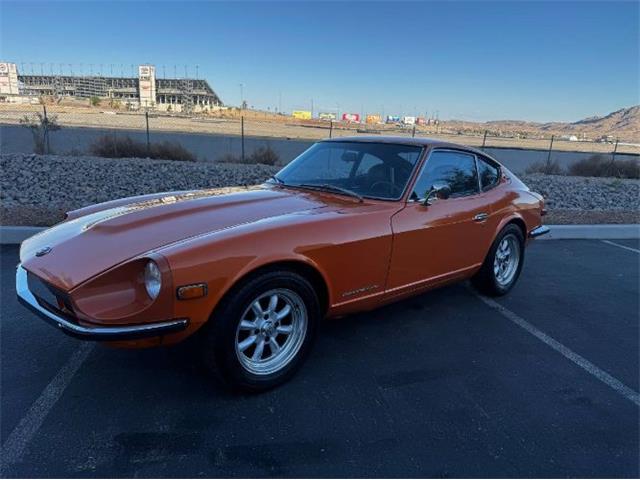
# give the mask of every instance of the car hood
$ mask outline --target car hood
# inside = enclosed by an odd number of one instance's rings
[[[208,190],[145,196],[131,199],[131,203],[121,202],[115,208],[110,203],[104,210],[93,207],[91,213],[65,221],[24,241],[21,247],[20,256],[23,267],[56,286],[67,291],[100,273],[129,259],[166,245],[195,236],[257,221],[266,218],[312,210],[326,206],[326,199],[307,193],[267,187],[262,187],[228,195],[220,195],[214,190]]]

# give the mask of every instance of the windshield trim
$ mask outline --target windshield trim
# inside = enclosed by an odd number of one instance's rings
[[[340,143],[359,144],[389,145],[408,146],[415,147],[420,149],[415,163],[400,196],[393,198],[376,196],[358,193],[362,198],[367,199],[389,202],[399,202],[403,200],[407,194],[408,189],[413,183],[416,171],[422,163],[425,153],[428,150],[426,145],[417,145],[400,142],[367,141],[347,140]],[[284,183],[278,183],[271,178],[266,182],[282,187],[288,187],[300,189],[306,189],[296,184]],[[323,193],[333,194],[355,199],[355,197],[336,191],[323,190]],[[314,145],[322,143],[339,143],[339,138],[328,139],[315,142],[310,148]],[[274,175],[279,178],[279,173],[291,163],[291,162],[283,166],[281,170]]]

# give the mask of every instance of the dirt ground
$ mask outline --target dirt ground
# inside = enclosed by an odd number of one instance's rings
[[[146,119],[142,112],[127,112],[96,108],[51,105],[47,107],[50,116],[55,116],[60,126],[87,127],[121,129],[146,129]],[[276,117],[258,112],[251,112],[244,121],[244,134],[253,137],[301,139],[312,140],[329,137],[330,124],[318,121],[302,122],[286,117]],[[224,135],[240,135],[242,127],[240,118],[206,116],[192,117],[161,115],[149,114],[149,129],[156,131],[219,134]],[[412,136],[414,128],[383,125],[365,125],[334,122],[331,134],[334,137],[364,134],[382,134]],[[483,146],[483,135],[461,135],[444,132],[446,124],[438,127],[430,126],[417,126],[414,134],[474,146]],[[485,146],[509,148],[538,149],[549,149],[549,139],[529,139],[498,137],[487,137]],[[26,116],[32,116],[43,111],[41,105],[14,105],[0,104],[0,124],[17,124]],[[604,143],[555,140],[553,144],[553,150],[602,153],[610,153],[614,148],[613,144]],[[629,145],[618,145],[618,152],[640,154],[640,147]]]

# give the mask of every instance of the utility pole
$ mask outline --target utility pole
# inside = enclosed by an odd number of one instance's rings
[[[240,90],[240,100],[241,100],[240,104],[240,108],[243,109],[244,109],[244,100],[243,87],[244,87],[243,83],[241,83],[239,84]]]
[[[281,113],[282,113],[282,93],[283,92],[279,91],[278,109],[278,112]]]
[[[311,116],[313,119],[314,105],[313,98],[311,98]]]

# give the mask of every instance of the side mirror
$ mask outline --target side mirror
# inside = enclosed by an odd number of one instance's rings
[[[427,206],[431,204],[430,201],[433,197],[440,199],[448,199],[451,193],[451,189],[449,185],[443,182],[438,182],[432,185],[431,189],[426,192],[425,199],[423,205]]]

